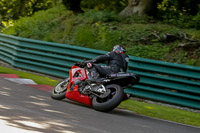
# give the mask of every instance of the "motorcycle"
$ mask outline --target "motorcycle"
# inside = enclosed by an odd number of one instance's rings
[[[115,74],[111,74],[103,78],[99,78],[94,80],[91,75],[91,73],[96,69],[91,69],[91,67],[95,68],[95,64],[82,62],[80,63],[76,63],[74,64],[69,72],[69,78],[67,78],[59,83],[55,86],[51,93],[51,97],[52,99],[61,100],[65,98],[78,102],[91,106],[96,110],[99,111],[105,112],[110,111],[117,107],[121,102],[122,101],[128,98],[128,94],[124,94],[124,88],[130,87],[131,86],[139,82],[139,76],[135,74],[131,73],[120,72]]]

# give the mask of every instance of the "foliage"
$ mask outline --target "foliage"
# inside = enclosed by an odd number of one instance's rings
[[[200,15],[198,14],[200,14],[199,12],[196,16],[186,15],[182,15],[177,17],[173,16],[171,16],[170,20],[168,17],[164,16],[163,17],[163,22],[166,23],[171,24],[177,26],[181,28],[191,28],[200,29]]]
[[[83,17],[84,20],[89,19],[87,20],[91,23],[99,22],[99,21],[103,22],[107,22],[118,21],[119,16],[117,16],[117,14],[113,12],[105,10],[103,11],[100,11],[90,10],[86,12],[85,13],[78,16]]]
[[[199,9],[198,4],[200,7],[200,1],[194,0],[183,0],[185,1],[179,0],[156,0],[158,7],[157,5],[158,10],[157,14],[157,18],[161,20],[165,23],[172,24],[178,26],[182,28],[194,28],[199,29],[199,21],[198,13]],[[128,0],[79,0],[73,1],[75,0],[63,0],[63,3],[66,5],[67,9],[74,10],[74,12],[81,12],[86,11],[88,14],[88,10],[92,9],[95,11],[104,10],[102,11],[116,12],[118,13],[124,9],[128,4]],[[102,13],[107,16],[103,16],[100,14],[95,14],[92,21],[95,21],[102,18],[106,18],[102,21],[109,21],[113,19],[111,15],[115,17],[113,14],[108,14]],[[148,22],[142,18],[133,16],[131,20],[130,18],[129,21],[135,21],[135,19],[140,19],[141,21]],[[153,19],[149,17],[148,19]],[[94,12],[89,12],[92,13]]]
[[[97,11],[98,10],[108,10],[112,11],[119,12],[126,6],[128,1],[126,0],[62,0],[64,5],[65,5],[67,9],[71,10],[76,13],[79,12],[87,11],[91,9],[93,9]]]
[[[82,3],[81,3],[83,10],[84,8],[87,12],[88,9],[101,10],[108,10],[112,11],[119,12],[124,8],[127,6],[128,1],[126,0],[82,0]]]
[[[3,32],[7,34],[11,34],[13,35],[27,37],[27,38],[32,37],[36,39],[39,39],[44,37],[51,32],[54,28],[58,26],[60,20],[58,19],[62,13],[66,12],[63,6],[58,6],[60,7],[53,8],[47,11],[48,12],[42,11],[37,12],[31,17],[22,17],[16,22],[14,26],[7,27],[3,29]]]
[[[162,43],[156,43],[152,45],[146,45],[144,46],[140,44],[141,45],[137,45],[134,47],[128,48],[127,53],[131,55],[137,56],[137,57],[152,58],[150,59],[164,60],[166,56],[166,55],[169,51],[169,47],[161,44]]]
[[[122,11],[128,4],[128,0],[62,0],[64,5],[70,10],[76,10],[77,7],[80,8],[85,11],[92,9],[97,10],[108,10],[118,12]],[[156,1],[158,4],[158,8],[162,13],[177,14],[184,14],[186,13],[192,15],[196,15],[198,11],[198,4],[200,4],[200,2],[197,0],[160,0],[156,0]]]
[[[161,23],[152,18],[147,16],[141,17],[134,16],[127,18],[121,18],[117,16],[114,12],[104,11],[96,11],[92,10],[87,12],[76,15],[69,11],[65,10],[65,6],[57,6],[53,8],[45,11],[40,11],[36,13],[31,17],[27,17],[21,18],[12,26],[3,29],[3,33],[24,37],[48,41],[82,46],[90,48],[98,49],[107,51],[111,50],[114,45],[119,44],[124,44],[127,48],[127,53],[130,55],[166,61],[200,66],[199,62],[200,54],[200,50],[192,48],[190,49],[185,49],[178,46],[182,43],[187,43],[187,40],[177,38],[169,40],[166,40],[166,35],[171,35],[175,37],[182,33],[195,40],[200,40],[200,30],[188,29],[180,29],[174,26]]]
[[[62,2],[68,10],[70,10],[74,12],[75,13],[79,13],[83,12],[81,8],[81,4],[80,6],[82,0],[62,0]]]
[[[28,16],[32,15],[36,12],[40,10],[45,10],[50,8],[55,5],[57,4],[56,0],[1,0],[0,3],[0,20],[8,21],[10,19],[17,19],[21,16]]]
[[[192,18],[192,22],[191,20],[190,23],[192,26],[193,27],[199,30],[200,30],[200,10],[196,16]]]
[[[158,13],[158,18],[162,20],[163,20],[164,23],[168,23],[171,24],[184,28],[194,28],[199,29],[199,24],[200,16],[199,18],[200,10],[199,12],[200,6],[200,1],[196,0],[183,0],[185,1],[179,0],[162,0],[158,5],[159,12]]]
[[[140,16],[135,15],[128,17],[124,19],[123,17],[121,22],[124,23],[130,24],[133,23],[145,24],[152,23],[153,22],[154,24],[155,20],[152,16]]]
[[[97,16],[93,15],[93,17],[91,21],[98,21],[98,19],[100,19],[105,22],[107,21],[111,21],[114,19],[116,19],[116,15],[113,13],[118,13],[124,9],[128,4],[128,0],[8,0],[4,0],[0,1],[0,21],[7,21],[6,22],[19,19],[20,16],[30,16],[34,14],[36,12],[40,10],[45,10],[50,8],[62,2],[67,8],[67,9],[72,10],[76,13],[77,12],[84,12],[82,11],[88,12],[91,8],[93,11],[89,13],[94,13],[94,11],[102,11],[104,12],[101,14],[96,14]],[[199,9],[198,4],[200,7],[200,1],[196,0],[157,0],[158,4],[158,12],[157,17],[165,23],[173,24],[174,25],[185,28],[194,28],[199,29]],[[140,17],[131,17],[133,18],[128,21],[133,21],[136,19],[140,19]],[[143,20],[147,22],[149,22],[143,19],[141,19],[141,21]],[[0,23],[0,27],[3,27],[2,26],[1,22]],[[104,18],[104,20],[101,19]]]
[[[181,15],[185,14],[196,15],[198,13],[199,9],[198,5],[200,4],[200,1],[196,0],[162,0],[158,5],[158,9],[159,9],[164,12],[168,14],[177,15]]]
[[[78,45],[86,47],[85,46],[93,47],[92,46],[96,41],[97,37],[96,39],[95,35],[94,31],[95,32],[93,28],[89,26],[82,25],[81,27],[81,25],[77,27],[74,33],[74,44],[78,44]]]

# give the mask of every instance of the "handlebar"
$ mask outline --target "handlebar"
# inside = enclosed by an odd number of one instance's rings
[[[94,61],[90,60],[87,60],[89,61],[77,62],[73,65],[75,65],[83,68],[88,65],[86,64],[88,63],[92,63]]]

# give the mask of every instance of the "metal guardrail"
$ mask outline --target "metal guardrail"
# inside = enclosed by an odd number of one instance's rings
[[[193,108],[200,109],[200,68],[192,66],[171,63],[159,61],[130,56],[130,59],[128,71],[140,75],[141,79],[139,84],[125,90],[126,93],[129,93],[133,96],[139,97],[146,98],[159,101]],[[98,55],[105,54],[107,51],[103,51],[86,48],[64,44],[55,43],[35,40],[22,38],[3,34],[0,34],[0,59],[12,65],[12,66],[34,71],[43,73],[55,76],[64,78],[68,75],[68,71],[75,62],[80,61],[84,59],[91,59]]]

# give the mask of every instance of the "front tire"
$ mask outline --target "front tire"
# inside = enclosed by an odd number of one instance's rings
[[[115,84],[110,84],[112,85],[108,85],[106,86],[106,90],[110,90],[110,92],[109,96],[106,96],[108,97],[101,99],[103,98],[95,97],[93,98],[92,103],[93,107],[95,110],[105,112],[110,111],[117,107],[121,102],[123,100],[124,94],[123,90],[120,86]]]
[[[65,79],[64,81],[62,81],[55,86],[51,93],[51,97],[52,99],[61,100],[65,98],[66,93],[68,86],[69,82],[69,78]]]

